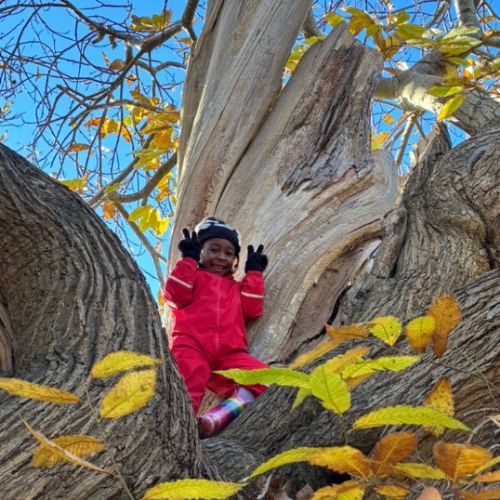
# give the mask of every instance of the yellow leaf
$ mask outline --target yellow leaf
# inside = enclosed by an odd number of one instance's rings
[[[350,391],[354,389],[359,385],[363,383],[371,377],[371,375],[364,375],[366,376],[362,376],[348,379],[346,382],[347,386]]]
[[[500,456],[497,456],[476,470],[475,473],[480,473],[500,463]]]
[[[437,121],[440,122],[453,115],[456,110],[460,107],[465,98],[465,94],[456,94],[456,95],[444,103],[437,117]]]
[[[117,418],[126,415],[146,406],[150,399],[154,396],[156,384],[156,369],[150,369],[128,373],[123,376],[118,382],[103,398],[100,405],[100,416],[106,418]]]
[[[60,447],[78,457],[96,453],[104,450],[104,445],[94,437],[85,435],[68,435],[54,438],[51,441]],[[68,461],[61,453],[55,453],[52,449],[43,445],[36,449],[33,455],[33,466],[39,468],[46,467],[50,468],[59,463]]]
[[[396,485],[387,485],[375,486],[375,491],[381,495],[390,498],[399,499],[403,499],[407,497],[411,493],[410,490],[404,487]]]
[[[328,352],[332,350],[339,345],[345,340],[339,338],[335,340],[328,340],[320,344],[313,349],[307,352],[300,355],[287,366],[292,369],[300,368],[309,364],[325,355]]]
[[[500,470],[499,470],[491,472],[485,473],[475,477],[473,480],[474,483],[483,482],[493,482],[500,481]]]
[[[434,386],[432,390],[426,398],[424,402],[424,405],[439,411],[444,414],[450,416],[454,416],[454,402],[452,392],[451,384],[448,378],[444,377],[439,380]],[[427,430],[432,433],[436,437],[440,437],[443,433],[445,429],[441,426],[437,425],[428,428]]]
[[[128,220],[136,223],[141,231],[145,231],[148,229],[152,229],[158,237],[160,236],[165,232],[168,227],[169,222],[169,218],[162,218],[158,209],[156,209],[150,205],[143,205],[145,206],[140,206],[133,210],[129,215]]]
[[[201,479],[184,479],[176,481],[161,483],[147,490],[143,496],[143,500],[161,500],[168,499],[172,500],[187,499],[223,499],[228,498],[234,495],[244,487],[247,483],[234,483]]]
[[[451,295],[446,295],[437,299],[428,309],[427,314],[435,318],[435,330],[433,336],[433,348],[434,352],[437,357],[442,357],[446,349],[448,336],[451,331],[456,327],[460,320],[461,316],[460,307],[456,299]]]
[[[302,447],[304,448],[299,448],[291,449],[276,455],[259,466],[251,473],[250,478],[264,473],[277,467],[293,463],[308,461],[309,457],[324,449],[320,448]]]
[[[385,436],[380,439],[375,446],[371,462],[371,466],[373,473],[377,476],[391,475],[394,469],[393,466],[407,457],[415,450],[417,442],[415,434],[411,432],[397,432]]]
[[[325,363],[326,368],[330,371],[335,372],[339,372],[342,370],[353,361],[361,358],[369,352],[370,348],[366,346],[360,346],[348,350],[344,353],[333,358],[329,360]]]
[[[34,430],[25,420],[21,421],[31,435],[44,447],[50,450],[54,454],[59,456],[62,461],[69,462],[82,467],[111,476],[115,476],[112,472],[102,469],[79,457],[73,453],[63,448],[39,432]]]
[[[379,150],[382,149],[383,143],[389,138],[390,134],[390,132],[382,132],[384,133],[376,134],[372,134],[371,139],[371,149],[375,151],[375,150]]]
[[[458,491],[457,495],[460,500],[498,500],[500,497],[500,488],[493,488],[489,489],[484,489],[477,492],[469,491]]]
[[[100,137],[104,138],[106,135],[117,133],[120,129],[120,123],[113,119],[106,118],[102,124],[100,128],[99,133]]]
[[[59,182],[69,188],[70,190],[78,192],[82,192],[86,189],[88,177],[87,173],[80,178],[72,179],[60,179]]]
[[[324,407],[338,414],[342,414],[349,409],[351,400],[350,394],[345,381],[341,378],[340,374],[329,371],[327,367],[323,364],[314,369],[309,378],[310,387],[313,395],[319,399]]]
[[[337,447],[325,448],[315,453],[308,457],[307,461],[315,465],[323,466],[340,473],[349,473],[366,479],[370,474],[370,463],[367,457],[358,449],[348,446]]]
[[[431,316],[422,316],[414,319],[407,324],[405,328],[405,334],[412,348],[418,352],[424,353],[427,346],[430,342],[435,329],[435,319]]]
[[[397,472],[402,474],[411,478],[420,479],[425,479],[442,480],[446,479],[446,475],[440,470],[426,464],[416,463],[412,463],[408,462],[406,463],[402,463],[396,464],[394,468]]]
[[[74,404],[80,402],[79,398],[69,392],[54,388],[32,383],[16,378],[0,378],[0,390],[4,390],[12,395],[36,400],[59,404]]]
[[[312,393],[311,389],[301,388],[299,388],[295,399],[292,405],[292,409],[294,409],[298,407],[307,397],[312,395]]]
[[[344,21],[344,18],[340,15],[333,12],[327,12],[325,16],[326,22],[333,28],[334,28],[339,24]]]
[[[374,319],[370,322],[370,333],[376,337],[380,339],[387,344],[391,346],[395,344],[401,332],[401,323],[396,317],[392,316],[387,316],[383,317],[379,317]]]
[[[477,446],[454,443],[447,443],[440,441],[433,446],[433,457],[435,462],[442,471],[455,483],[461,478],[473,473],[478,469],[489,461],[492,457],[491,453],[487,450],[481,447]]]
[[[317,490],[311,500],[362,500],[364,491],[364,485],[357,481],[349,480],[337,485],[326,486]]]
[[[109,354],[99,361],[94,364],[91,370],[91,378],[101,378],[110,377],[127,370],[149,366],[154,366],[162,364],[162,360],[154,359],[147,355],[137,353],[128,351],[117,351]]]
[[[468,427],[461,422],[451,417],[449,417],[433,409],[426,407],[396,406],[379,409],[371,412],[361,417],[353,423],[353,429],[370,428],[388,425],[421,425],[426,426],[438,424],[449,428],[470,431]]]
[[[374,359],[355,362],[347,366],[342,372],[342,378],[346,380],[372,374],[373,373],[379,371],[390,371],[395,372],[404,370],[413,365],[421,360],[420,356],[387,356]]]
[[[214,372],[232,380],[240,384],[246,385],[257,384],[274,384],[282,386],[309,388],[309,375],[286,368],[263,368],[265,369],[249,370],[236,369],[222,370],[218,370]]]
[[[442,500],[441,494],[439,492],[436,488],[432,487],[425,487],[422,492],[417,499],[418,500]]]
[[[68,149],[67,151],[70,152],[74,152],[85,151],[89,149],[91,147],[87,144],[77,143],[73,143]]]
[[[115,204],[112,201],[108,200],[103,203],[103,217],[107,219],[111,219],[115,216],[116,210]]]

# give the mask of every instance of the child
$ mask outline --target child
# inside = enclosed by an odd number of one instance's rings
[[[240,283],[231,276],[238,264],[240,248],[239,233],[230,226],[215,218],[207,218],[197,225],[191,236],[187,229],[183,229],[184,238],[178,245],[183,258],[177,263],[165,282],[163,294],[173,313],[172,342],[171,350],[190,395],[195,416],[207,388],[219,395],[230,398],[198,419],[201,437],[215,434],[231,421],[252,400],[267,389],[262,385],[239,387],[232,381],[212,372],[218,370],[237,368],[246,370],[266,368],[265,364],[251,356],[248,352],[245,324],[262,315],[264,293],[263,274],[268,262],[261,244],[255,252],[253,246],[249,246],[245,269],[246,275]]]

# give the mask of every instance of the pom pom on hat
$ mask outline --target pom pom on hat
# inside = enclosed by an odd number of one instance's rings
[[[213,217],[209,217],[204,219],[196,225],[195,230],[198,236],[198,239],[202,245],[206,241],[213,238],[221,238],[229,241],[233,246],[235,250],[235,255],[238,256],[240,251],[240,235],[238,231],[222,221]]]

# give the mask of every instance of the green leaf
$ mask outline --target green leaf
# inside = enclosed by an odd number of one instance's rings
[[[473,26],[461,25],[452,29],[446,34],[443,37],[443,39],[447,39],[470,35],[477,34],[479,30],[479,28]]]
[[[424,426],[441,425],[447,428],[471,431],[468,427],[460,421],[428,407],[401,406],[382,408],[371,412],[361,417],[353,423],[353,429],[371,428],[388,425],[420,425]]]
[[[465,94],[457,94],[445,103],[442,107],[437,118],[437,121],[440,122],[451,116],[461,105],[465,98]]]
[[[314,370],[310,375],[310,385],[313,395],[319,399],[324,407],[338,414],[342,414],[350,408],[351,397],[346,383],[339,374],[331,371],[325,365],[321,365]]]
[[[258,384],[274,384],[284,386],[295,387],[309,389],[309,376],[303,373],[286,368],[263,368],[265,369],[251,370],[232,369],[228,370],[219,370],[215,372],[238,383],[245,385]]]
[[[396,30],[396,34],[405,40],[415,39],[419,39],[430,36],[428,30],[424,27],[419,25],[413,24],[400,24]]]
[[[161,483],[147,490],[143,496],[143,500],[158,500],[203,499],[224,499],[234,495],[244,487],[247,483],[235,483],[205,480],[206,479],[184,479],[171,482],[167,482]]]
[[[312,395],[312,391],[309,389],[303,388],[299,388],[296,397],[292,406],[292,410],[298,407],[307,397]]]
[[[311,448],[306,447],[302,448],[297,448],[285,451],[276,455],[259,466],[253,471],[250,477],[254,477],[277,467],[292,463],[307,461],[310,457],[315,455],[323,450],[323,448]]]
[[[453,86],[437,85],[431,87],[427,89],[427,93],[433,96],[438,97],[448,97],[462,91],[464,86]]]
[[[404,370],[413,365],[421,360],[421,356],[388,356],[370,360],[365,360],[353,363],[347,366],[342,372],[342,378],[345,380],[371,374],[378,371],[389,371],[396,372]]]

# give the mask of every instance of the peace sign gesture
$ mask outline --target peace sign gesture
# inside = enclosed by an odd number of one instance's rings
[[[247,256],[247,260],[245,266],[245,272],[252,271],[258,271],[263,272],[267,266],[268,262],[268,259],[266,255],[262,253],[264,248],[264,247],[261,243],[255,252],[253,245],[248,245]]]

